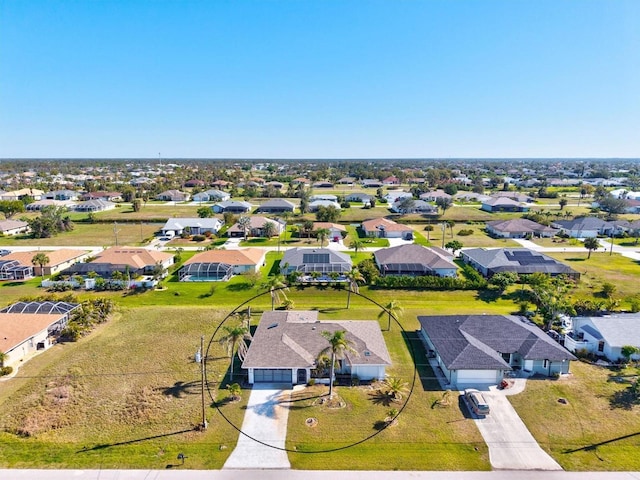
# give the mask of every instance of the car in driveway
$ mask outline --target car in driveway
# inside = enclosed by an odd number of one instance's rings
[[[490,412],[490,408],[484,397],[481,392],[475,389],[464,389],[464,396],[470,409],[477,415],[488,415]]]
[[[12,252],[11,251],[6,249],[0,249],[0,257],[8,255]]]

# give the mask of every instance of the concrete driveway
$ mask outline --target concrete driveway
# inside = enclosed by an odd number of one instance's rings
[[[501,391],[493,387],[488,391],[481,391],[490,407],[491,413],[483,418],[473,417],[489,449],[490,463],[494,469],[513,470],[562,470],[559,464],[540,447],[506,397],[505,393],[513,394],[517,392]]]
[[[225,463],[223,469],[287,469],[291,468],[287,453],[284,449],[286,439],[288,415],[287,401],[290,396],[290,385],[268,384],[255,384],[252,388],[242,426],[242,432],[239,437],[237,445]]]

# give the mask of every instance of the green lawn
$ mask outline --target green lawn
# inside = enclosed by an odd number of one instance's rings
[[[541,446],[547,451],[567,470],[587,471],[640,470],[640,434],[640,405],[627,407],[624,393],[630,384],[614,381],[617,375],[634,372],[619,372],[574,361],[571,366],[572,376],[558,380],[528,380],[525,392],[509,398],[520,416]],[[568,399],[567,405],[558,402],[559,397]]]

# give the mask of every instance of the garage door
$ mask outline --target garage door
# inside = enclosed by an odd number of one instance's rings
[[[254,383],[292,383],[292,376],[291,369],[255,369],[254,372]]]
[[[497,372],[494,370],[459,370],[457,377],[457,383],[497,383]]]

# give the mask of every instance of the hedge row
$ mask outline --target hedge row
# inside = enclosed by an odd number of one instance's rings
[[[421,288],[437,290],[477,290],[487,288],[487,283],[485,279],[473,280],[450,277],[426,276],[386,276],[375,279],[375,287],[398,289],[396,288]]]

